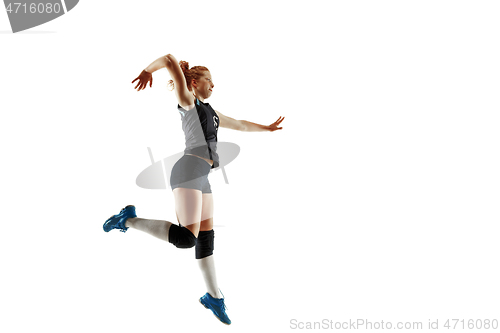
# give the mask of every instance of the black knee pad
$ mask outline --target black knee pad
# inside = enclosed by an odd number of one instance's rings
[[[209,231],[201,231],[199,232],[195,250],[196,254],[196,259],[201,259],[209,256],[213,254],[214,246],[214,231],[213,229]]]
[[[168,238],[169,242],[179,248],[190,248],[196,245],[197,240],[193,233],[189,229],[172,224],[169,229],[169,233]]]

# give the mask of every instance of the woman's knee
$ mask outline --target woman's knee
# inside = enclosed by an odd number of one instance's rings
[[[214,246],[214,230],[212,229],[213,230],[204,231],[200,231],[197,241],[195,251],[195,255],[196,259],[202,259],[206,257],[210,256],[213,254]]]
[[[172,224],[169,229],[168,240],[171,243],[175,246],[179,248],[190,248],[196,246],[197,238],[193,232],[187,228],[178,226],[174,224]]]

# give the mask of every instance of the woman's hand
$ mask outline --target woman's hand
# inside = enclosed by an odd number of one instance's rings
[[[134,89],[136,89],[139,91],[145,89],[145,86],[146,88],[148,82],[150,82],[150,87],[152,87],[153,78],[152,77],[152,73],[146,72],[148,71],[143,70],[139,76],[134,80],[132,82],[133,84],[136,80],[140,80]]]
[[[267,130],[272,132],[273,131],[280,130],[283,128],[277,126],[285,119],[284,117],[280,117],[277,121],[270,125],[266,127]]]

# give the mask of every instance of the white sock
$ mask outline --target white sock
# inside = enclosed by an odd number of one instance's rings
[[[221,298],[223,297],[218,288],[216,277],[215,265],[213,255],[200,259],[197,259],[198,263],[203,275],[208,293],[215,298]]]
[[[162,220],[156,220],[139,218],[130,218],[126,220],[125,226],[140,230],[156,237],[165,241],[168,241],[168,237],[169,229],[172,224],[171,222]]]

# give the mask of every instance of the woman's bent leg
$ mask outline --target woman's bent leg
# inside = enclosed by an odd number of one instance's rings
[[[173,190],[174,195],[177,218],[180,224],[185,227],[197,238],[200,227],[201,209],[201,191],[197,190],[181,188],[177,188]],[[133,228],[147,233],[162,240],[169,242],[173,242],[169,238],[169,234],[172,223],[168,221],[160,220],[147,219],[135,217],[127,219],[124,226]],[[191,247],[181,245],[177,247]]]

